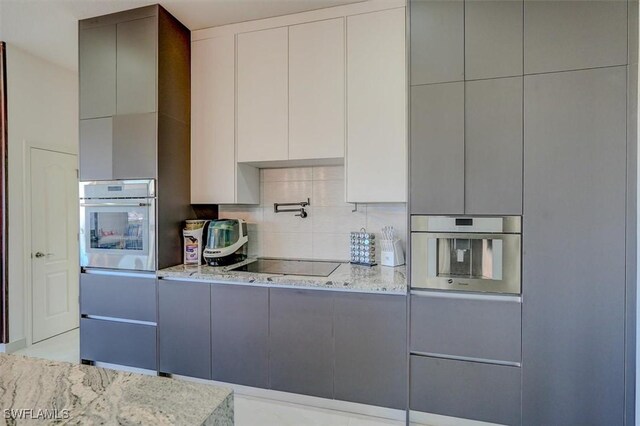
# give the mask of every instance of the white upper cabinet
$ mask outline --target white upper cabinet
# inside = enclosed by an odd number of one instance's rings
[[[344,18],[333,19],[297,25],[289,27],[289,153],[288,158],[293,160],[339,158],[344,157],[345,128],[345,60]]]
[[[238,203],[255,204],[259,203],[259,170],[252,167],[236,164],[235,148],[235,35],[219,37],[192,42],[192,95],[191,180],[191,203],[196,204],[231,204]]]
[[[405,8],[387,10],[347,17],[347,110],[346,202],[407,202],[407,100],[405,34]]]
[[[239,34],[237,39],[237,162],[256,162],[288,160],[288,28],[285,27]]]

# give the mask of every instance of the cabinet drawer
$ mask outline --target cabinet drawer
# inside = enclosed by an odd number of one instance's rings
[[[521,305],[519,299],[500,296],[486,296],[432,293],[411,294],[411,332],[410,343],[411,351],[424,353],[517,363],[521,362]]]
[[[80,359],[103,362],[153,370],[157,370],[156,330],[155,326],[81,318],[80,323]]]
[[[416,356],[411,356],[410,377],[411,386],[410,393],[410,409],[417,411],[509,425],[520,424],[520,399],[521,373],[519,367],[503,366],[480,363]]]
[[[116,275],[107,275],[83,273],[80,276],[80,305],[81,315],[101,316],[108,317],[141,321],[156,322],[156,277],[144,278]]]

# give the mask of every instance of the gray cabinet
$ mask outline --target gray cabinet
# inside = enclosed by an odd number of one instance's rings
[[[211,379],[211,307],[210,284],[205,282],[191,282],[167,280],[159,280],[159,319],[158,323],[159,337],[159,371],[165,373],[171,373],[207,379]]]
[[[336,399],[399,409],[406,409],[407,364],[406,353],[406,296],[396,296],[347,293],[335,293],[334,318],[335,342],[335,377],[334,382]]]
[[[79,129],[79,136],[80,140],[79,151],[79,176],[80,180],[106,180],[113,179],[113,120],[111,117],[80,120]]]
[[[118,23],[117,28],[117,114],[121,115],[141,113],[148,113],[157,111],[156,106],[156,67],[157,61],[156,57],[157,31],[157,17],[148,17],[143,19]]]
[[[80,318],[80,360],[109,363],[153,370],[157,370],[156,327],[151,325],[86,318]]]
[[[625,368],[625,275],[626,89],[626,66],[525,77],[525,124],[523,254],[523,424],[528,425],[551,424],[623,424]],[[546,13],[547,18],[553,21],[553,14]]]
[[[113,166],[113,179],[128,179],[157,177],[157,132],[158,126],[156,113],[118,115],[113,118],[113,142],[112,146]]]
[[[270,385],[272,389],[328,398],[334,398],[333,388],[334,373],[333,358],[333,293],[328,291],[281,289],[271,288],[270,293]]]
[[[105,25],[97,27],[81,29],[79,40],[79,70],[80,92],[80,119],[107,117],[114,115],[116,111],[116,25]]]
[[[523,71],[523,50],[522,46],[523,34],[523,1],[503,0],[482,0],[478,1],[465,1],[464,24],[465,79],[470,80],[522,75]]]
[[[478,360],[517,363],[521,363],[521,305],[518,298],[501,296],[480,296],[472,294],[447,294],[432,292],[411,295],[411,313],[410,348],[412,352],[442,356],[461,357]]]
[[[140,276],[140,277],[86,273],[80,273],[80,313],[84,316],[95,316],[149,322],[153,323],[157,322],[156,305],[156,280],[154,275]]]
[[[522,77],[515,77],[465,82],[465,159],[464,163],[465,185],[465,214],[487,214],[518,215],[522,214],[523,145],[522,100]],[[486,2],[472,2],[467,4],[482,4]]]
[[[262,388],[268,388],[269,346],[269,289],[263,287],[217,284],[212,284],[211,293],[211,334],[212,353],[211,362],[212,376],[214,380]]]
[[[464,146],[464,82],[457,82],[415,87],[411,87],[411,152],[410,157],[411,165],[410,194],[412,214],[464,214],[464,161],[465,157]],[[438,2],[444,4],[449,2]]]
[[[418,356],[412,355],[410,363],[410,409],[423,412],[507,425],[520,425],[521,396],[520,392],[521,378],[520,368],[515,367]],[[537,423],[541,424],[582,424],[580,423]]]
[[[627,64],[627,1],[534,1],[526,0],[524,18],[524,70],[526,74]]]
[[[443,82],[459,81],[464,79],[464,2],[460,0],[412,0],[410,4],[411,60],[410,80],[412,85],[418,85]]]

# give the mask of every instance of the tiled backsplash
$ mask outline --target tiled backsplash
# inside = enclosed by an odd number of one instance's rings
[[[393,226],[406,247],[407,224],[406,213],[406,204],[358,204],[357,212],[352,212],[354,205],[345,202],[344,166],[323,167],[286,168],[261,170],[261,206],[229,205],[220,205],[219,210],[219,218],[243,218],[249,223],[249,255],[257,256],[329,260],[349,260],[349,239],[351,231],[357,231],[364,227],[370,232],[376,232],[379,236],[382,227],[388,225]],[[308,217],[303,219],[291,213],[274,213],[272,204],[305,201],[308,197],[311,201],[311,205],[307,207]]]

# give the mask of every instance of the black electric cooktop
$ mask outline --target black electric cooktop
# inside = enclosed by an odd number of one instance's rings
[[[252,262],[236,267],[230,267],[229,270],[243,271],[257,273],[288,275],[313,276],[327,277],[341,265],[337,262],[317,261],[289,260],[272,259],[260,258]]]

